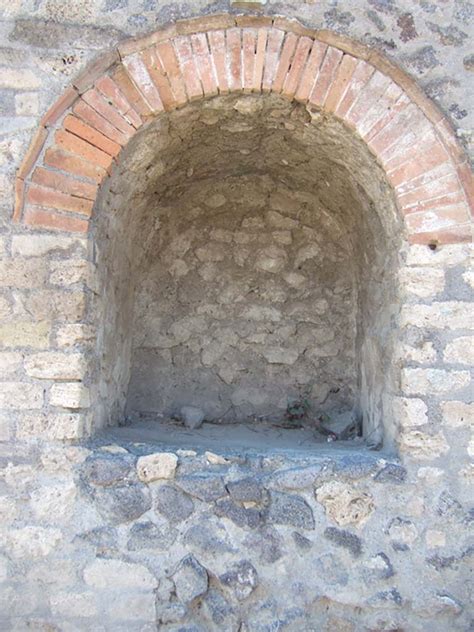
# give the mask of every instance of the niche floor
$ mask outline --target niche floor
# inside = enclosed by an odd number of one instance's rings
[[[263,422],[257,424],[247,423],[220,424],[204,423],[199,429],[189,430],[180,423],[168,419],[158,421],[144,421],[136,422],[132,425],[108,429],[107,437],[119,443],[126,442],[156,444],[167,449],[187,449],[208,450],[221,454],[241,452],[258,454],[279,453],[326,451],[356,449],[365,449],[364,440],[360,437],[344,441],[340,440],[333,441],[330,437],[322,435],[314,429],[306,427],[290,428]]]

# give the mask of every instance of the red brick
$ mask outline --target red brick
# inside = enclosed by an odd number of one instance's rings
[[[128,138],[95,110],[81,99],[74,107],[73,111],[76,116],[83,120],[95,129],[121,146],[127,145]]]
[[[79,97],[77,90],[70,85],[61,96],[47,111],[43,116],[40,122],[43,126],[47,127],[52,126],[59,120],[66,110],[68,110]]]
[[[462,163],[466,159],[465,153],[458,140],[452,127],[444,117],[436,125],[436,129],[444,144],[456,162]]]
[[[262,85],[262,92],[271,92],[275,75],[278,67],[280,51],[284,37],[284,32],[276,29],[270,29],[268,33]]]
[[[401,93],[400,97],[396,100],[395,104],[389,106],[383,114],[363,136],[364,140],[368,143],[387,126],[391,123],[392,120],[408,106],[411,102],[405,93]]]
[[[297,19],[280,17],[276,16],[273,21],[274,28],[280,29],[286,32],[291,32],[299,36],[306,36],[312,39],[315,37],[317,32],[313,29],[303,26]]]
[[[297,89],[304,71],[311,49],[313,42],[314,41],[307,37],[300,37],[298,41],[291,65],[284,82],[282,92],[286,97],[291,98],[295,95]]]
[[[418,176],[424,172],[432,169],[439,165],[449,161],[449,156],[444,146],[439,142],[426,149],[420,145],[418,153],[415,149],[411,152],[411,157],[402,165],[390,171],[387,171],[388,178],[392,186],[396,186],[403,182],[408,181]]]
[[[268,33],[267,29],[259,29],[257,37],[256,56],[255,55],[254,74],[252,84],[252,92],[261,92],[265,61],[267,38]]]
[[[357,123],[356,128],[359,134],[365,139],[375,127],[381,128],[385,119],[388,122],[390,116],[403,93],[399,86],[391,81],[386,90],[375,105],[363,115]]]
[[[135,85],[153,113],[160,112],[164,109],[159,93],[151,78],[140,54],[136,53],[125,58],[122,62]]]
[[[91,89],[82,95],[82,99],[91,107],[105,118],[117,129],[129,139],[135,134],[135,128],[126,121],[116,108],[108,103],[107,101],[99,91],[95,89]]]
[[[436,147],[442,145],[434,133],[432,129],[428,129],[428,132],[419,134],[415,131],[409,130],[394,144],[386,152],[379,154],[378,158],[383,165],[386,172],[390,172],[412,159],[416,158],[420,151],[424,153],[428,153],[431,147]]]
[[[361,60],[359,60],[348,86],[343,97],[336,108],[335,113],[338,117],[343,119],[362,89],[369,80],[375,70],[372,66]]]
[[[24,158],[17,173],[18,178],[24,179],[28,176],[34,165],[45,143],[49,131],[41,125],[35,133]]]
[[[99,166],[82,159],[78,156],[64,151],[58,147],[47,148],[45,155],[44,163],[49,166],[56,168],[71,174],[90,179],[97,183],[101,183],[107,174],[106,170]]]
[[[218,94],[217,84],[217,80],[215,76],[214,71],[209,52],[209,48],[207,38],[205,33],[199,33],[191,35],[191,43],[196,65],[201,81],[204,93],[207,96],[212,96]]]
[[[447,162],[434,168],[430,171],[424,173],[408,182],[403,183],[397,186],[396,189],[397,195],[402,195],[414,191],[414,190],[442,179],[448,176],[451,176],[457,179],[457,174],[455,169],[451,162]]]
[[[68,232],[87,233],[89,224],[87,220],[65,215],[34,206],[27,206],[25,210],[24,220],[25,224],[46,229]]]
[[[469,221],[469,215],[467,207],[465,204],[451,206],[405,215],[405,222],[409,231],[414,233],[425,232],[430,232],[442,230],[455,226],[459,224],[463,224]]]
[[[308,60],[295,96],[296,100],[302,102],[307,102],[312,90],[319,72],[319,68],[327,50],[327,45],[316,40],[315,39]]]
[[[68,115],[64,121],[63,126],[64,129],[81,138],[113,157],[117,156],[121,150],[121,146],[108,138],[73,115]]]
[[[415,207],[420,204],[430,202],[437,199],[441,196],[454,195],[460,195],[463,191],[457,176],[454,172],[449,175],[431,180],[423,183],[419,186],[404,193],[399,193],[397,188],[397,198],[400,205],[406,208]]]
[[[247,28],[242,31],[243,64],[243,88],[244,92],[248,93],[252,92],[254,85],[255,63],[256,57],[257,32],[255,29]]]
[[[227,64],[229,80],[229,86],[231,91],[237,91],[242,90],[242,76],[241,53],[241,31],[237,28],[231,28],[226,31],[227,55]]]
[[[410,234],[408,237],[410,243],[421,244],[443,244],[462,243],[464,242],[471,243],[473,239],[472,223],[464,223],[437,231],[414,233]]]
[[[101,54],[86,66],[86,68],[73,80],[73,84],[81,94],[92,87],[92,86],[98,78],[106,74],[110,67],[120,60],[119,54],[116,49],[113,49]]]
[[[75,196],[91,200],[95,200],[97,192],[97,185],[91,184],[87,182],[81,181],[56,171],[52,171],[41,167],[37,167],[32,174],[32,182],[42,186]]]
[[[137,112],[135,111],[118,86],[109,76],[103,76],[96,82],[95,86],[109,102],[110,104],[114,106],[127,121],[137,129],[142,126],[142,120]]]
[[[396,140],[396,141],[378,153],[379,160],[385,165],[386,170],[393,170],[393,168],[407,161],[409,152],[420,151],[420,147],[425,151],[428,146],[433,144],[442,145],[435,133],[431,123],[417,106],[413,104],[414,110],[409,113],[408,110],[401,117],[405,124],[402,132]]]
[[[263,27],[271,27],[273,23],[273,19],[269,16],[257,15],[236,15],[235,18],[236,26],[243,28],[255,28],[259,29]]]
[[[184,35],[193,34],[199,32],[207,32],[213,30],[220,30],[235,26],[235,21],[234,17],[226,13],[222,13],[181,20],[178,20],[176,24],[177,31],[179,35]]]
[[[332,83],[343,55],[342,51],[332,47],[328,47],[325,57],[322,63],[315,83],[309,98],[309,103],[319,106],[323,105]]]
[[[463,163],[456,166],[456,171],[466,196],[466,198],[471,209],[472,214],[474,215],[474,182],[473,173],[470,165],[467,161]]]
[[[176,36],[177,32],[176,25],[173,24],[142,37],[134,38],[129,39],[119,44],[118,49],[122,58],[123,58],[133,53],[140,52],[159,43]]]
[[[212,31],[208,33],[208,37],[213,61],[216,72],[218,88],[220,94],[224,94],[229,92],[229,84],[227,74],[226,47],[225,31]]]
[[[343,97],[357,65],[358,61],[356,58],[346,54],[343,57],[338,67],[337,72],[330,86],[323,105],[324,109],[329,112],[334,112],[339,103]]]
[[[203,91],[197,70],[189,37],[183,37],[176,37],[173,41],[174,46],[185,85],[187,96],[190,101],[194,100],[203,96]]]
[[[15,179],[15,191],[14,210],[12,218],[13,222],[16,223],[20,221],[23,209],[24,201],[25,183],[21,178],[17,177]]]
[[[104,152],[78,137],[66,131],[60,130],[55,133],[55,142],[61,149],[77,155],[88,161],[101,167],[107,170],[112,165],[112,157]]]
[[[399,199],[399,205],[401,210],[405,214],[430,210],[441,207],[452,206],[465,203],[465,196],[463,190],[459,188],[454,192],[448,192],[438,197],[427,199],[419,198],[414,202],[406,203]]]
[[[93,201],[82,198],[72,196],[68,194],[48,188],[43,187],[35,184],[31,184],[28,189],[26,199],[27,203],[38,206],[73,212],[85,215],[89,217],[92,211]]]
[[[156,49],[166,76],[170,84],[175,103],[179,106],[185,104],[187,101],[186,89],[174,48],[168,40],[157,45]]]
[[[113,79],[130,104],[131,104],[138,114],[145,118],[152,113],[152,110],[143,97],[131,79],[123,65],[119,65],[112,74]]]
[[[370,140],[366,140],[368,145],[376,155],[380,155],[386,153],[391,147],[395,145],[404,134],[409,130],[412,117],[419,115],[419,110],[415,104],[411,103],[400,110],[381,131]]]
[[[344,121],[352,123],[355,127],[359,121],[370,111],[372,107],[376,106],[387,89],[391,82],[390,78],[377,71],[375,71],[356,99],[347,113]]]
[[[172,90],[156,48],[150,47],[141,53],[141,56],[151,78],[158,90],[164,109],[168,111],[177,106]]]
[[[286,33],[278,64],[272,84],[272,91],[278,93],[282,91],[283,87],[288,71],[290,68],[298,40],[298,36],[293,33]]]

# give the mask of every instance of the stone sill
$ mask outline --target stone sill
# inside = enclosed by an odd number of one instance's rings
[[[201,429],[191,431],[184,428],[179,432],[160,431],[159,423],[135,423],[131,426],[109,429],[88,442],[87,447],[94,450],[126,451],[138,457],[159,452],[171,452],[179,456],[179,474],[214,472],[231,469],[248,470],[272,477],[292,470],[298,481],[293,481],[296,489],[311,485],[318,479],[330,477],[358,478],[371,477],[379,482],[404,483],[407,472],[396,458],[377,452],[368,450],[362,440],[327,442],[305,441],[303,446],[297,444],[303,435],[307,439],[307,431],[281,430],[280,435],[270,438],[266,432],[256,432],[257,438],[251,441],[249,433],[244,435],[231,425],[212,427],[213,433],[206,432],[205,424]],[[227,440],[222,440],[225,432]],[[262,437],[268,440],[263,444]]]

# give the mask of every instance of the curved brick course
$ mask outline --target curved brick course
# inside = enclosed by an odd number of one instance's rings
[[[410,78],[374,51],[329,31],[312,31],[295,22],[280,18],[216,15],[181,22],[140,39],[130,40],[100,58],[82,74],[45,115],[17,175],[14,219],[39,228],[86,233],[98,186],[110,172],[121,150],[148,119],[193,100],[234,92],[252,93],[272,92],[335,116],[360,135],[382,165],[395,191],[400,211],[404,216],[409,241],[416,243],[453,243],[471,240],[469,204],[472,185],[471,173],[466,159],[448,123]]]

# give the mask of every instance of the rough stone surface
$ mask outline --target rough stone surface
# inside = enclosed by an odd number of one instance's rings
[[[177,569],[173,575],[177,598],[186,605],[195,599],[203,595],[208,590],[208,574],[205,568],[191,554],[181,561]]]
[[[294,527],[306,529],[314,529],[315,524],[312,510],[305,500],[300,496],[278,492],[271,492],[271,499],[270,506],[266,514],[266,519],[269,523],[290,525]]]
[[[178,523],[184,520],[190,516],[194,510],[194,504],[191,498],[180,490],[169,485],[163,485],[157,490],[156,501],[156,510],[165,517],[172,523]]]
[[[80,77],[87,64],[128,36],[141,36],[167,23],[183,33],[182,17],[199,16],[201,28],[214,28],[207,38],[192,37],[191,49],[204,52],[187,77],[204,82],[208,48],[216,47],[228,17],[209,18],[215,12],[245,13],[257,30],[246,34],[246,53],[227,68],[234,77],[259,46],[277,46],[276,40],[262,41],[258,26],[280,14],[296,18],[330,38],[336,33],[369,46],[371,60],[381,54],[410,76],[442,109],[461,144],[472,147],[472,101],[468,87],[474,66],[470,35],[474,13],[466,0],[367,0],[342,2],[243,2],[103,0],[14,0],[0,9],[0,441],[0,630],[126,632],[213,632],[419,630],[464,632],[472,626],[469,531],[472,520],[472,386],[466,375],[472,360],[472,245],[407,244],[390,187],[399,174],[421,169],[421,175],[398,188],[401,201],[413,202],[405,222],[434,224],[433,204],[441,207],[445,229],[460,212],[456,196],[436,197],[441,182],[456,186],[457,175],[441,165],[426,135],[426,153],[411,162],[412,135],[419,121],[402,112],[401,131],[383,152],[390,174],[388,179],[359,137],[313,107],[310,111],[278,98],[249,95],[201,100],[149,122],[117,159],[94,207],[90,237],[32,228],[11,221],[15,195],[14,177],[47,110],[72,82],[93,83],[93,69]],[[214,445],[208,458],[191,438],[181,451],[173,485],[138,480],[136,460],[153,452],[174,450],[176,446],[143,446],[141,438],[117,446],[111,437],[70,446],[110,424],[178,413],[183,405],[197,405],[213,423],[247,420],[249,427],[267,420],[314,430],[320,415],[361,414],[364,437],[377,450],[362,457],[362,443],[311,442],[311,449],[261,455]],[[376,73],[369,82],[382,100],[398,91]],[[289,34],[284,43],[292,71],[298,69]],[[169,51],[152,43],[153,66]],[[58,209],[57,218],[84,222],[84,217]],[[293,526],[304,516],[314,519],[314,529]],[[329,54],[323,62],[320,80],[333,70]],[[285,493],[285,503],[274,503],[275,492]],[[51,172],[61,175],[66,159]],[[46,123],[52,139],[56,123]]]
[[[138,478],[144,482],[150,482],[161,479],[170,479],[174,478],[178,460],[177,456],[172,453],[158,453],[140,457],[137,461],[137,470]]]
[[[231,568],[220,576],[220,580],[222,584],[230,589],[238,600],[242,601],[248,597],[254,591],[258,584],[258,577],[257,572],[251,563],[247,560],[243,560],[234,564],[233,564]]]
[[[316,489],[316,498],[324,507],[326,512],[331,519],[341,526],[351,524],[357,525],[365,522],[370,516],[374,509],[374,505],[371,495],[366,492],[359,491],[355,488],[337,481],[331,481],[322,485]]]

